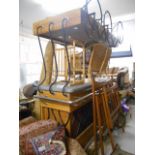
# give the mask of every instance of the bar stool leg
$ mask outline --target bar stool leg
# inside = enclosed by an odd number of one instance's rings
[[[119,111],[120,114],[122,112],[121,105],[120,101],[121,103],[120,98],[118,91],[118,89],[115,89],[115,95],[117,106],[120,106]],[[124,133],[125,132],[125,128],[123,126],[122,128],[122,132]]]
[[[109,119],[111,118],[107,118],[110,116],[110,112],[108,106],[106,102],[107,102],[107,99],[103,98],[107,96],[102,95],[102,102],[104,109],[105,116],[108,129],[109,137],[110,135],[110,140],[113,152],[115,150],[115,146],[113,136],[111,131],[112,125],[111,121]]]
[[[103,140],[103,132],[101,120],[101,115],[99,107],[99,96],[95,96],[96,102],[96,107],[97,117],[99,129],[100,145],[101,150],[101,154],[104,155],[104,151]]]
[[[93,130],[94,142],[95,150],[95,154],[97,154],[97,144],[96,131],[97,133],[96,126],[97,126],[96,121],[96,110],[95,101],[95,97],[93,93],[93,104],[92,102],[93,106],[92,104],[93,110]]]

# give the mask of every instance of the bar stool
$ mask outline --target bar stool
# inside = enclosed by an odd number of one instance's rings
[[[117,85],[114,85],[111,79],[101,80],[97,80],[97,77],[102,75],[103,72],[106,72],[106,68],[111,55],[111,49],[104,44],[97,43],[99,44],[94,44],[93,47],[92,53],[89,65],[89,73],[92,85],[93,101],[93,128],[95,147],[95,153],[97,153],[97,132],[99,135],[99,147],[101,150],[101,154],[103,155],[104,154],[103,135],[105,131],[105,129],[108,129],[108,133],[109,135],[112,148],[113,152],[115,150],[116,146],[113,139],[112,132],[113,127],[116,120],[118,116],[118,114],[120,110],[120,103],[119,96],[117,88]]]
[[[103,136],[103,129],[105,128],[106,124],[105,120],[108,120],[103,118],[106,118],[101,116],[101,115],[103,112],[103,104],[100,102],[102,101],[100,97],[101,89],[102,89],[105,82],[98,82],[96,81],[96,77],[98,77],[104,69],[102,68],[106,68],[108,61],[110,58],[111,53],[111,49],[109,48],[104,44],[96,43],[98,44],[94,44],[92,48],[93,48],[91,56],[88,70],[89,76],[91,80],[92,85],[93,101],[93,129],[95,148],[95,153],[97,153],[97,132],[99,129],[99,146],[101,149],[101,153],[104,154]],[[102,112],[101,110],[102,108]]]

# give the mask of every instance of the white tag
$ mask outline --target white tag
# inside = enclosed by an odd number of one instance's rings
[[[45,150],[45,146],[42,146],[38,148],[39,152],[41,152]]]

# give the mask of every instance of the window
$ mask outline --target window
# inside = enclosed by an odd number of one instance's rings
[[[124,21],[123,24],[123,33],[124,39],[122,43],[122,44],[115,48],[112,48],[112,58],[110,60],[110,67],[128,67],[129,71],[129,76],[131,79],[132,75],[133,66],[134,58],[134,52],[135,54],[134,47],[134,27],[135,23],[133,18],[132,20]]]
[[[40,50],[38,42],[37,37],[30,35],[20,34],[19,52],[20,66],[20,87],[22,87],[27,84],[30,83],[35,82],[33,81],[39,80],[40,76],[41,69],[42,65],[42,58],[40,52]],[[46,44],[47,44],[47,40],[41,38],[41,41],[43,52],[45,52]]]

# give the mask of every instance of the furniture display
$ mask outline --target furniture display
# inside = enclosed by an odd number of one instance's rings
[[[103,155],[104,153],[103,138],[104,130],[108,129],[113,151],[115,147],[111,131],[113,127],[113,121],[119,112],[120,106],[117,91],[111,82],[107,74],[108,63],[111,56],[111,48],[117,46],[121,41],[112,34],[112,24],[110,12],[106,10],[104,14],[104,18],[97,19],[95,13],[88,13],[87,2],[84,7],[66,12],[62,14],[54,16],[38,21],[33,24],[33,33],[38,39],[41,54],[43,63],[40,78],[40,80],[30,85],[23,93],[29,98],[33,97],[35,100],[34,109],[35,117],[42,120],[52,119],[60,125],[65,126],[68,136],[76,139],[84,147],[94,135],[95,145],[97,145],[97,133],[99,133],[99,138],[101,151]],[[43,52],[40,37],[49,39],[44,55]],[[110,24],[105,24],[105,18],[106,14],[110,20]]]

